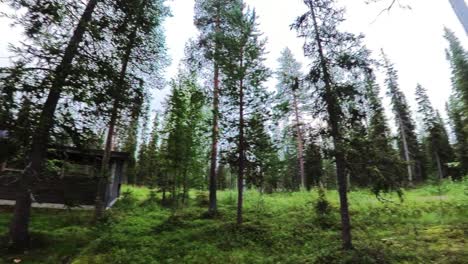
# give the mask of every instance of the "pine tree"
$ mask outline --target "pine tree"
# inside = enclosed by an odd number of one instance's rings
[[[454,33],[447,28],[445,28],[445,37],[449,43],[449,47],[446,51],[447,57],[451,65],[452,71],[452,81],[455,91],[461,98],[464,105],[464,110],[466,114],[468,111],[468,53],[461,44],[460,40],[456,37]]]
[[[255,12],[245,7],[243,3],[234,6],[226,17],[231,29],[223,35],[220,68],[225,77],[223,81],[225,88],[225,94],[229,97],[233,112],[239,115],[234,122],[236,129],[238,169],[238,188],[237,224],[241,224],[243,220],[242,212],[243,204],[244,178],[246,166],[246,142],[245,131],[247,120],[253,109],[266,99],[266,94],[261,85],[265,81],[269,74],[267,68],[263,65],[265,50],[265,41],[261,39],[257,27],[257,17]]]
[[[415,130],[415,124],[411,116],[411,112],[405,96],[398,86],[398,73],[394,66],[382,51],[382,55],[384,62],[384,67],[387,75],[385,82],[387,86],[387,93],[391,100],[396,123],[399,132],[398,141],[401,155],[407,164],[408,183],[411,185],[416,181],[421,181],[425,178],[424,169],[423,170],[424,164],[423,159]]]
[[[147,177],[145,184],[151,187],[155,187],[159,173],[159,165],[158,160],[159,162],[159,138],[160,134],[159,127],[159,116],[157,112],[154,117],[153,122],[152,129],[149,142],[147,148],[148,165],[147,167],[148,169],[146,173]]]
[[[294,123],[297,146],[298,172],[300,180],[300,184],[302,188],[306,188],[306,180],[304,168],[304,148],[303,146],[304,142],[301,112],[301,107],[303,104],[303,88],[301,84],[302,78],[301,65],[294,57],[290,49],[286,48],[282,51],[280,59],[278,59],[279,67],[276,73],[279,82],[277,86],[277,98],[278,104],[276,108],[281,112],[281,116],[287,120],[288,120],[292,113],[294,119]]]
[[[139,140],[139,145],[137,159],[136,172],[136,176],[135,183],[138,185],[144,185],[147,179],[147,174],[150,161],[148,154],[148,149],[150,138],[150,126],[151,122],[150,111],[150,102],[146,101],[144,105],[139,122],[141,123],[141,126]]]
[[[382,192],[386,192],[395,191],[401,195],[400,187],[403,181],[404,167],[404,163],[400,158],[396,151],[393,147],[391,133],[385,114],[385,110],[382,104],[382,101],[379,95],[380,90],[373,74],[369,74],[367,77],[366,91],[369,108],[368,123],[368,141],[370,148],[365,156],[369,157],[366,171],[367,171],[370,186],[375,194],[378,195]]]
[[[198,85],[196,76],[192,73],[179,72],[177,79],[173,80],[171,84],[172,91],[168,101],[168,107],[165,114],[165,122],[163,132],[164,136],[160,155],[162,160],[161,171],[167,175],[163,183],[163,194],[168,187],[171,191],[173,205],[177,206],[180,199],[184,205],[187,201],[189,187],[198,187],[203,176],[206,162],[206,148],[203,146],[206,141],[205,134],[203,130],[206,116],[203,111],[206,101],[205,96]]]
[[[423,125],[425,132],[426,141],[428,146],[426,148],[429,152],[428,156],[433,160],[431,167],[436,168],[439,180],[446,177],[448,172],[447,163],[452,162],[452,152],[447,133],[440,115],[436,112],[432,106],[425,88],[418,84],[416,88],[416,100],[418,104],[418,112],[422,117]]]
[[[50,87],[44,104],[40,116],[37,128],[36,127],[32,141],[28,166],[20,179],[20,188],[17,195],[14,214],[10,228],[10,239],[14,247],[25,248],[29,243],[29,234],[28,230],[31,207],[31,196],[30,192],[31,186],[34,176],[40,172],[45,161],[49,138],[50,131],[54,124],[54,114],[61,96],[65,82],[70,73],[72,63],[77,54],[79,45],[83,41],[85,33],[87,32],[87,25],[91,21],[93,13],[98,2],[97,0],[90,0],[87,4],[71,36],[68,41],[56,67],[43,79],[41,87]],[[23,2],[17,5],[26,9],[25,21],[29,21],[32,27],[26,28],[27,34],[33,38],[43,25],[35,23],[37,19],[34,14],[39,13],[50,19],[47,22],[60,20],[57,17],[56,9],[49,10],[43,8],[38,11],[33,9],[34,5],[29,5]],[[39,2],[39,7],[46,7],[46,4]],[[14,6],[16,1],[11,1]],[[53,3],[51,6],[56,7]]]
[[[271,193],[274,190],[275,182],[277,182],[278,172],[278,167],[279,159],[277,150],[273,143],[265,125],[268,117],[259,113],[255,113],[247,120],[246,135],[246,151],[248,154],[246,158],[246,182],[247,186],[254,186],[262,190],[266,190]]]
[[[306,41],[304,48],[305,55],[312,60],[308,78],[313,83],[319,87],[316,91],[319,102],[315,108],[316,113],[323,113],[322,109],[326,109],[328,129],[328,135],[333,139],[334,153],[336,167],[342,225],[342,242],[345,249],[352,249],[351,228],[347,195],[347,184],[345,172],[345,149],[343,129],[346,117],[345,112],[346,103],[353,101],[359,93],[354,85],[349,85],[344,78],[347,72],[354,71],[359,75],[366,71],[367,63],[362,58],[367,56],[367,52],[360,43],[360,36],[354,36],[353,34],[340,32],[337,27],[343,20],[343,10],[335,7],[335,0],[322,0],[318,1],[304,0],[309,10],[298,18],[293,26]]]
[[[463,106],[459,98],[452,95],[449,100],[447,106],[447,110],[450,120],[451,125],[453,129],[456,139],[455,150],[460,169],[462,174],[468,173],[468,131],[464,129],[465,119],[464,111]]]
[[[209,212],[213,214],[217,212],[217,198],[216,198],[218,150],[219,132],[220,102],[220,94],[221,90],[220,83],[220,58],[223,35],[225,32],[230,30],[230,26],[227,21],[226,16],[228,11],[240,1],[224,0],[197,0],[195,3],[195,24],[200,31],[200,45],[203,49],[206,57],[212,63],[213,69],[213,83],[212,114],[213,118],[212,123],[212,137],[209,185]]]
[[[104,206],[103,202],[105,198],[103,197],[108,180],[109,175],[108,170],[108,165],[112,148],[112,143],[114,139],[115,128],[120,115],[126,104],[139,104],[144,98],[145,91],[136,91],[134,99],[127,102],[128,98],[132,98],[128,93],[131,87],[141,88],[141,85],[127,85],[126,80],[132,62],[136,66],[134,70],[140,70],[152,72],[152,64],[145,64],[145,60],[151,60],[157,63],[164,48],[159,45],[163,42],[164,37],[156,33],[163,19],[167,14],[167,10],[163,4],[164,0],[141,0],[139,1],[124,1],[118,3],[118,8],[124,13],[124,17],[122,21],[112,32],[120,64],[118,74],[114,80],[108,93],[110,94],[113,102],[110,108],[110,117],[107,137],[101,167],[101,175],[96,203],[95,218],[98,219],[102,217]]]
[[[458,39],[453,32],[446,28],[445,29],[445,37],[449,43],[449,47],[446,52],[452,71],[452,78],[453,94],[449,102],[449,115],[455,134],[457,142],[456,147],[457,158],[460,163],[461,171],[462,175],[468,173],[468,117],[468,95],[468,57],[467,52],[463,47]]]

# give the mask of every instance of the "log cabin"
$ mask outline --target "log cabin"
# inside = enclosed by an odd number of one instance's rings
[[[80,208],[89,209],[94,207],[98,190],[99,175],[103,155],[103,151],[86,149],[82,150],[70,147],[54,147],[49,149],[47,162],[43,173],[34,180],[32,191],[33,207],[62,208]],[[104,196],[106,208],[110,208],[116,201],[120,194],[121,185],[126,181],[126,164],[129,158],[129,154],[124,152],[120,152],[112,151],[109,164],[109,174]],[[19,168],[5,161],[0,167],[0,205],[14,205],[19,176],[20,176],[24,168]]]

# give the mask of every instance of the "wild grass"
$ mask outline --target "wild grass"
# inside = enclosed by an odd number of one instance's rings
[[[173,210],[160,206],[157,197],[150,198],[150,192],[147,188],[125,187],[122,199],[108,212],[105,220],[96,227],[90,223],[92,212],[37,210],[33,211],[32,232],[39,245],[25,254],[19,255],[6,254],[2,260],[11,264],[13,258],[20,258],[25,263],[72,263],[76,264],[111,263],[310,263],[466,263],[468,259],[468,248],[466,244],[468,229],[468,180],[460,182],[445,181],[439,185],[431,185],[405,190],[403,202],[394,194],[386,195],[383,203],[367,190],[353,190],[349,194],[355,250],[342,252],[340,241],[340,225],[338,195],[335,191],[327,191],[325,195],[331,209],[323,214],[316,210],[318,195],[317,190],[289,193],[262,194],[252,190],[246,191],[244,211],[245,223],[239,227],[235,223],[237,193],[233,191],[219,191],[219,214],[214,218],[206,218],[206,193],[192,190],[189,206]],[[11,216],[11,211],[3,209],[0,213],[0,226],[6,226]]]

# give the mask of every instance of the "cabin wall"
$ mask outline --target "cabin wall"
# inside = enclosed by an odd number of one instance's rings
[[[109,208],[110,205],[111,207],[113,202],[119,197],[122,180],[124,172],[124,162],[119,160],[118,160],[111,162],[111,175],[108,184],[107,188],[106,203]]]
[[[86,205],[94,206],[97,195],[101,160],[101,156],[93,154],[92,151],[86,152],[81,152],[77,150],[65,150],[55,152],[49,155],[53,158],[59,161],[60,171],[57,171],[57,176],[48,176],[34,182],[32,191],[34,202],[48,204],[64,204],[73,207],[73,206]],[[106,206],[110,207],[120,195],[120,188],[124,175],[125,167],[127,156],[125,153],[113,152],[109,165],[111,174],[108,184],[103,195]],[[0,200],[14,202],[18,189],[18,180],[23,170],[10,168],[4,163],[0,163]]]
[[[64,204],[69,206],[86,205],[94,205],[97,192],[97,180],[93,178],[80,178],[66,177],[62,179],[51,179],[39,181],[33,184],[34,188],[32,190],[34,201],[40,203],[51,203]],[[0,176],[0,200],[15,200],[18,187],[18,180],[19,174],[10,175],[4,175]]]

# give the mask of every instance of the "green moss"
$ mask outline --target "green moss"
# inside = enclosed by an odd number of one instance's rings
[[[326,198],[329,203],[326,215],[316,210],[318,196],[316,189],[310,192],[280,193],[266,195],[253,191],[246,191],[244,213],[246,222],[240,227],[235,224],[236,204],[236,192],[228,191],[219,193],[219,214],[215,217],[206,217],[206,198],[198,192],[191,192],[191,206],[174,211],[159,206],[154,195],[148,200],[150,192],[147,188],[124,187],[127,194],[113,209],[108,211],[106,220],[96,226],[91,225],[92,212],[39,210],[34,210],[31,227],[36,247],[21,256],[7,255],[2,258],[8,264],[14,256],[23,259],[23,263],[60,263],[67,262],[76,264],[95,263],[380,263],[466,263],[468,252],[466,245],[468,230],[468,190],[466,182],[443,182],[443,196],[437,186],[426,186],[405,191],[404,202],[400,201],[396,195],[388,195],[383,198],[392,202],[379,202],[367,189],[350,192],[350,201],[355,249],[351,251],[341,251],[339,207],[337,191],[327,191]],[[4,209],[0,214],[0,224],[6,227],[12,213]]]

